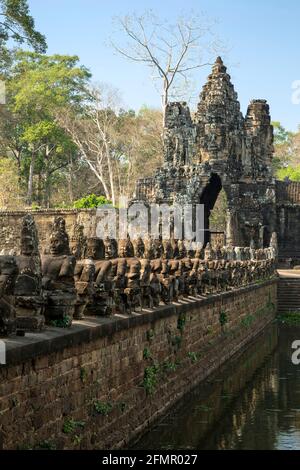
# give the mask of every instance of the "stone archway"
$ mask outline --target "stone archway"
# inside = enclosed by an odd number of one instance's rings
[[[214,207],[218,197],[223,187],[221,177],[216,173],[212,173],[208,182],[201,194],[200,199],[200,204],[204,204],[204,230],[205,228],[204,240],[205,244],[210,242],[210,214]]]

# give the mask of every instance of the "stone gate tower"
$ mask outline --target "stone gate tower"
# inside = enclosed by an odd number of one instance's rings
[[[276,206],[275,185],[271,165],[273,153],[273,129],[271,125],[268,103],[264,100],[252,100],[244,118],[241,112],[238,98],[222,60],[218,57],[202,90],[197,110],[193,118],[186,103],[182,102],[169,103],[166,112],[166,125],[164,131],[164,165],[158,169],[153,177],[137,181],[136,198],[158,203],[205,204],[205,229],[209,229],[209,217],[221,189],[226,192],[228,203],[226,236],[227,242],[237,246],[249,246],[252,239],[257,247],[268,246],[272,232],[276,230]],[[209,230],[205,240],[209,241]]]

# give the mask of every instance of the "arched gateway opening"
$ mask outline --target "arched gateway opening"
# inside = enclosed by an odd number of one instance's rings
[[[203,191],[200,198],[200,203],[204,205],[204,222],[205,234],[204,239],[205,243],[210,242],[218,244],[218,243],[225,244],[225,233],[226,221],[227,199],[226,194],[222,186],[222,181],[218,174],[214,173],[211,176],[207,185]]]

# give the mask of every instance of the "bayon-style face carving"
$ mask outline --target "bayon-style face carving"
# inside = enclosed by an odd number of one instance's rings
[[[90,238],[87,240],[87,244],[86,257],[95,260],[99,260],[103,258],[103,255],[101,247],[102,247],[102,240],[97,238]]]
[[[106,260],[112,259],[117,257],[117,249],[116,244],[114,240],[108,237],[106,237],[104,241],[104,255]]]
[[[155,256],[155,252],[153,240],[151,237],[147,237],[146,239],[145,237],[145,243],[144,241],[145,247],[145,253],[144,255],[146,259],[152,260]]]
[[[61,217],[57,217],[54,221],[52,231],[50,238],[50,253],[55,256],[60,255],[70,255],[69,242],[69,238],[65,228],[65,220]]]
[[[30,256],[34,254],[38,254],[38,239],[37,232],[35,224],[33,217],[28,213],[23,219],[22,223],[21,238],[21,254],[25,256]]]
[[[141,237],[140,237],[135,241],[134,246],[134,255],[138,258],[143,258],[144,256],[145,250],[145,246],[143,241]]]
[[[120,239],[118,242],[118,256],[121,258],[133,257],[134,255],[134,248],[129,236],[128,235],[126,239]]]

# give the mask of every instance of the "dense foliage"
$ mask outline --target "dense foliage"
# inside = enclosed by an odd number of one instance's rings
[[[105,205],[110,205],[111,201],[107,200],[104,196],[96,196],[95,194],[91,194],[78,200],[74,202],[74,208],[80,209],[87,208],[96,208]]]
[[[33,47],[38,52],[45,52],[47,47],[45,37],[35,29],[35,25],[34,20],[30,14],[27,0],[0,0],[0,15],[1,19],[0,24],[0,55],[7,53],[5,46],[8,41],[11,40],[21,43],[26,43]]]
[[[289,179],[292,181],[300,181],[300,129],[295,133],[287,131],[279,122],[273,122],[274,132],[274,145],[275,153],[273,161],[273,165],[276,176],[279,180]]]

